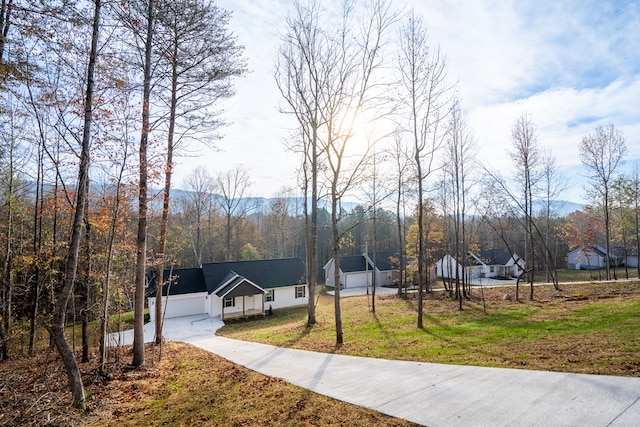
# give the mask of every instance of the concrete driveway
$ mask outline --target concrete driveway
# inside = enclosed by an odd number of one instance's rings
[[[215,336],[215,331],[223,325],[221,321],[204,315],[165,320],[166,340],[187,342],[265,375],[282,378],[294,384],[333,398],[373,409],[386,414],[428,426],[640,426],[640,378],[591,375],[450,365],[377,359],[303,351],[241,341]],[[145,339],[153,340],[153,323],[145,326]],[[123,345],[130,338],[121,336]]]

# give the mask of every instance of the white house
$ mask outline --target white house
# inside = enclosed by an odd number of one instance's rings
[[[606,256],[606,246],[602,245],[596,245],[594,246],[582,246],[575,249],[567,254],[567,269],[583,270],[605,268]],[[615,247],[611,248],[610,257],[610,266],[615,267],[624,265],[624,263],[629,261],[622,247]],[[637,256],[635,262],[637,266]]]
[[[490,249],[476,254],[469,251],[467,262],[467,278],[472,280],[483,278],[496,278],[505,279],[518,277],[525,270],[525,263],[523,259],[515,253],[511,255],[506,251],[498,249]],[[463,267],[457,263],[454,257],[448,254],[436,262],[436,275],[439,277],[450,278],[454,278],[456,273],[457,267],[459,277],[462,277]]]
[[[351,288],[371,286],[373,283],[373,278],[375,273],[376,286],[387,286],[395,284],[399,277],[399,269],[397,265],[397,253],[392,251],[386,251],[382,252],[376,252],[374,260],[373,253],[351,256],[340,256],[340,283],[343,288]],[[335,263],[332,257],[323,267],[325,274],[325,282],[327,286],[335,287],[334,279]]]
[[[198,268],[165,270],[163,292],[163,308],[166,318],[203,314],[213,317],[225,318],[259,314],[263,314],[269,308],[275,309],[307,305],[309,296],[305,278],[305,266],[299,258],[207,263]],[[148,304],[151,320],[155,321],[155,277],[151,277],[149,283]]]
[[[451,278],[456,278],[456,266],[458,271],[458,277],[461,278],[463,274],[463,266],[457,262],[453,256],[447,254],[437,261],[436,260],[435,268],[435,272],[437,277]]]

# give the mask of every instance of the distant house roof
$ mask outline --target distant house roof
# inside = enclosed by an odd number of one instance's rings
[[[478,265],[482,263],[486,265],[499,265],[504,266],[509,264],[512,258],[514,262],[518,262],[521,258],[519,256],[510,254],[506,251],[501,249],[490,249],[481,251],[479,255],[478,254],[470,253],[471,257],[468,264],[471,265]]]
[[[371,251],[365,259],[364,254],[360,255],[346,256],[340,256],[340,270],[344,273],[363,272],[366,270],[374,270],[373,259],[373,254]],[[397,258],[398,256],[397,252],[393,251],[384,251],[380,252],[376,252],[375,261],[375,267],[380,271],[398,270],[398,266],[391,262],[391,258]],[[325,267],[334,261],[332,257],[327,263]]]
[[[391,260],[399,258],[399,254],[394,251],[384,251],[382,252],[376,252],[375,257],[375,265],[378,270],[383,271],[398,270],[398,265]],[[373,261],[373,253],[368,253],[368,258]]]
[[[483,261],[488,265],[506,265],[513,256],[506,251],[499,249],[491,249],[487,250],[480,251],[480,256]]]
[[[606,257],[606,247],[603,243],[603,245],[597,245],[590,247],[581,246],[569,252],[568,254],[571,254],[580,252],[584,253],[591,252],[596,254],[602,257]],[[615,245],[610,248],[611,258],[622,258],[627,256],[629,251],[625,251],[624,247]]]
[[[176,269],[172,271],[173,280],[170,286],[163,287],[163,295],[169,294],[174,295],[202,292],[214,293],[218,296],[234,296],[234,293],[247,291],[251,288],[252,294],[261,293],[266,289],[305,284],[305,266],[300,258],[286,258],[284,259],[220,262],[203,264],[200,268]],[[147,289],[147,296],[155,295],[155,272],[149,273],[149,285]],[[167,280],[171,270],[165,270],[163,280]]]
[[[341,256],[339,260],[340,266],[340,270],[345,273],[364,271],[367,269],[366,260],[362,255],[357,255],[353,256]]]

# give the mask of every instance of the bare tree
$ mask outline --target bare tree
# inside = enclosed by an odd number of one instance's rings
[[[445,185],[450,188],[444,199],[451,199],[451,211],[453,226],[453,250],[456,267],[454,272],[455,284],[455,295],[458,300],[460,311],[463,307],[463,296],[469,297],[466,276],[460,273],[466,271],[466,264],[468,248],[468,226],[466,217],[468,206],[468,200],[471,184],[470,179],[474,164],[475,146],[473,138],[461,112],[459,102],[455,102],[451,115],[446,140],[446,149],[443,167],[445,175]],[[463,266],[461,271],[458,266]],[[449,213],[445,209],[445,214]]]
[[[148,149],[149,135],[151,127],[150,120],[151,76],[154,22],[155,11],[156,7],[155,0],[148,0],[146,10],[146,16],[144,39],[144,46],[142,104],[142,125],[139,150],[139,181],[136,259],[135,282],[134,327],[133,352],[132,365],[137,367],[143,365],[145,361],[144,342],[144,303],[146,279],[147,218],[148,180]]]
[[[65,317],[67,305],[70,298],[74,283],[77,269],[79,248],[82,235],[82,227],[86,205],[86,189],[88,185],[89,176],[89,153],[90,147],[93,100],[94,78],[95,65],[98,54],[98,43],[100,24],[101,0],[95,0],[91,44],[87,72],[87,83],[84,104],[84,121],[77,187],[77,194],[72,233],[67,260],[64,283],[62,289],[58,295],[49,330],[64,363],[73,397],[76,407],[85,408],[85,395],[82,380],[74,354],[68,343],[65,334]]]
[[[301,170],[304,199],[306,262],[306,279],[309,292],[307,327],[316,324],[315,301],[317,274],[318,194],[319,189],[318,178],[320,159],[319,134],[322,123],[320,110],[322,81],[321,70],[323,42],[321,29],[318,21],[320,12],[318,3],[314,2],[304,6],[300,1],[296,0],[294,4],[294,14],[286,19],[287,31],[283,38],[276,65],[275,79],[286,104],[282,111],[295,117],[298,124],[300,142],[291,148],[300,153],[302,158]]]
[[[557,240],[553,238],[552,219],[557,216],[557,209],[555,205],[562,191],[566,189],[566,182],[559,169],[555,157],[549,152],[544,155],[542,162],[542,176],[541,183],[542,199],[544,204],[543,208],[544,224],[544,241],[543,246],[545,249],[545,267],[546,279],[549,283],[552,279],[557,286],[557,265],[556,260],[557,244],[553,244],[552,239]]]
[[[251,184],[248,171],[243,166],[235,166],[235,167],[223,173],[219,173],[216,178],[216,188],[221,192],[221,196],[215,199],[224,214],[226,223],[225,232],[225,261],[239,258],[239,248],[232,253],[231,245],[233,232],[237,234],[240,221],[255,207],[246,197],[246,193]]]
[[[294,220],[291,216],[290,211],[294,208],[292,196],[290,198],[291,189],[282,188],[278,194],[269,204],[263,223],[264,230],[262,234],[271,246],[268,251],[271,257],[283,258],[290,252],[289,248],[293,249],[295,237],[298,232],[297,227]]]
[[[446,61],[439,49],[431,49],[428,43],[426,29],[421,18],[411,11],[401,31],[398,70],[400,74],[400,98],[403,102],[407,116],[408,128],[412,143],[418,195],[418,282],[418,311],[417,328],[423,328],[423,293],[426,282],[426,243],[424,239],[424,182],[435,168],[434,163],[436,154],[443,144],[443,135],[441,123],[447,116],[451,95],[446,80]]]
[[[627,148],[622,133],[615,128],[613,124],[597,127],[594,133],[584,136],[580,145],[580,158],[588,173],[587,177],[591,183],[587,191],[602,208],[604,218],[605,240],[606,253],[605,258],[606,279],[611,280],[611,236],[610,217],[611,187],[615,181],[617,169],[623,164],[623,159],[627,152]]]
[[[9,356],[9,346],[12,315],[12,302],[14,286],[14,273],[11,267],[14,256],[14,231],[18,197],[17,196],[18,158],[17,154],[19,145],[18,133],[22,125],[12,107],[11,97],[8,97],[5,118],[6,132],[1,133],[0,164],[0,180],[3,189],[2,198],[2,206],[5,212],[3,235],[4,243],[2,257],[2,274],[0,281],[0,360],[7,360]]]
[[[355,127],[356,119],[372,107],[372,95],[375,95],[376,83],[374,73],[382,64],[383,35],[395,18],[389,5],[381,1],[375,1],[362,17],[362,28],[360,34],[354,34],[349,25],[355,11],[348,4],[343,10],[341,27],[337,30],[337,36],[328,38],[322,65],[325,76],[322,89],[323,103],[321,110],[322,119],[326,127],[323,143],[323,150],[326,160],[326,170],[331,208],[332,240],[332,256],[334,263],[334,280],[335,286],[334,299],[336,332],[336,344],[342,344],[344,340],[343,336],[340,303],[340,259],[341,233],[339,226],[341,214],[340,203],[345,194],[359,182],[368,159],[369,145],[358,153],[353,153],[351,147],[354,136],[358,131]]]
[[[230,13],[207,1],[172,0],[160,3],[158,10],[156,35],[159,40],[156,44],[159,50],[160,58],[164,60],[168,69],[166,84],[168,115],[167,150],[162,216],[156,256],[156,276],[159,280],[156,289],[155,338],[156,345],[162,342],[162,279],[165,262],[165,252],[171,188],[171,179],[174,167],[173,160],[174,152],[186,138],[191,138],[206,130],[210,138],[221,124],[218,111],[213,109],[218,99],[230,97],[233,93],[230,78],[242,75],[245,71],[244,61],[240,57],[242,48],[236,45],[236,41],[227,30]],[[177,119],[181,119],[182,127]],[[213,144],[210,139],[207,144]]]
[[[530,290],[530,299],[534,298],[534,288],[535,254],[533,222],[533,201],[534,189],[541,177],[539,171],[541,163],[541,155],[537,141],[537,135],[530,117],[523,114],[517,118],[512,128],[512,149],[510,156],[516,166],[516,182],[521,185],[519,194],[522,198],[522,212],[524,216],[525,240],[525,261],[528,268],[531,272],[529,276]]]
[[[393,160],[394,168],[395,190],[396,197],[395,202],[395,214],[397,235],[398,255],[397,265],[399,270],[398,287],[398,295],[403,295],[406,290],[406,279],[405,275],[406,267],[406,230],[404,218],[406,218],[406,192],[409,182],[409,176],[412,159],[402,139],[402,131],[398,127],[393,135],[393,145],[390,149],[390,155]]]
[[[194,216],[192,220],[195,222],[195,235],[192,240],[192,247],[197,267],[202,264],[202,221],[206,212],[211,209],[213,197],[213,192],[216,188],[214,179],[203,166],[198,166],[187,176],[184,184],[186,190],[188,190],[186,197]]]
[[[515,220],[524,234],[522,238],[526,265],[519,279],[527,277],[529,281],[529,298],[534,299],[534,272],[541,259],[551,267],[546,269],[553,282],[555,288],[559,290],[558,278],[550,242],[545,235],[545,227],[549,226],[551,220],[537,221],[534,209],[536,198],[543,199],[549,208],[562,187],[560,179],[554,171],[550,154],[545,157],[539,147],[534,125],[529,117],[522,115],[516,119],[512,129],[512,150],[510,154],[516,166],[516,171],[513,179],[507,179],[498,171],[490,171],[485,168],[485,173],[493,181],[485,192],[489,191],[501,199],[500,204],[494,201],[492,206],[486,206],[485,220],[489,222],[492,229],[496,230],[512,256],[515,244],[514,238],[508,236],[498,218],[495,210],[497,206],[502,206],[505,213]],[[498,223],[491,224],[492,220]]]
[[[637,257],[640,257],[640,166],[638,162],[636,162],[629,178],[628,188],[629,192],[630,204],[632,206],[635,229],[635,240],[636,244],[635,251]],[[637,264],[637,272],[639,278],[640,276],[640,261]]]
[[[7,37],[11,26],[11,14],[13,6],[13,0],[2,0],[0,8],[0,64],[4,64],[4,53],[6,42]]]

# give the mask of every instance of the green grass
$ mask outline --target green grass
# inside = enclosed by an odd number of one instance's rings
[[[322,296],[317,309],[318,324],[311,328],[305,328],[306,309],[282,310],[270,319],[226,326],[218,333],[228,337],[304,349],[383,358],[491,366],[523,366],[536,369],[632,375],[640,374],[640,368],[637,353],[640,342],[640,283],[636,282],[604,286],[566,285],[559,294],[550,287],[535,290],[539,300],[518,302],[501,300],[504,289],[486,291],[488,300],[484,306],[480,300],[466,301],[464,311],[457,311],[456,303],[444,297],[424,301],[424,329],[416,328],[417,319],[416,302],[387,297],[376,300],[376,313],[372,313],[366,297],[347,298],[341,301],[345,344],[336,347],[332,297]]]
[[[587,270],[581,270],[559,269],[558,272],[558,282],[565,282],[592,281],[603,280],[606,276],[605,269]],[[619,267],[615,269],[615,276],[619,279],[626,279],[626,272],[624,268]],[[546,281],[545,274],[544,272],[536,272],[535,278],[536,282],[542,282]],[[628,268],[629,278],[638,278],[638,273],[637,268],[632,268]],[[611,271],[612,277],[614,274],[613,268]]]

